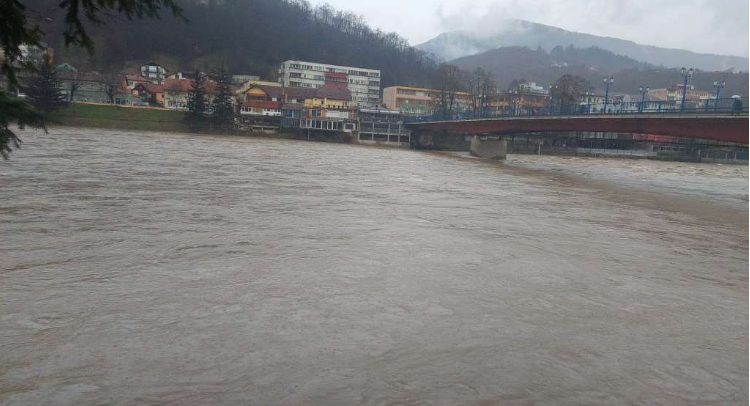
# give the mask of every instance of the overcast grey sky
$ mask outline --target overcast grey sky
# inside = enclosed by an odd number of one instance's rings
[[[414,45],[428,40],[445,31],[489,26],[500,18],[513,18],[529,20],[570,30],[631,40],[640,43],[665,47],[686,49],[697,52],[748,56],[748,0],[389,0],[311,0],[313,4],[328,3],[338,9],[348,10],[364,16],[371,26],[388,31],[394,31],[407,38]]]

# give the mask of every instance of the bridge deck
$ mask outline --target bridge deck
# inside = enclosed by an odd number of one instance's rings
[[[417,131],[429,131],[466,134],[504,134],[538,132],[607,132],[653,134],[748,144],[748,116],[735,116],[724,114],[701,113],[609,114],[556,116],[508,116],[488,118],[447,121],[427,121],[407,123],[407,126]]]

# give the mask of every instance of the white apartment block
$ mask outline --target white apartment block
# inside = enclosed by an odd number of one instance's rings
[[[282,63],[279,69],[279,81],[285,87],[320,88],[326,83],[326,74],[328,74],[328,82],[339,82],[346,81],[348,87],[352,94],[352,101],[357,105],[364,107],[377,107],[380,103],[380,71],[378,70],[333,65],[302,61],[290,60]]]

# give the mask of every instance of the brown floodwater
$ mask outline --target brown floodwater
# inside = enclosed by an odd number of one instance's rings
[[[748,167],[646,161],[514,156],[502,164],[446,154],[293,141],[67,128],[55,128],[47,135],[24,131],[24,146],[0,167],[0,405],[484,405],[746,405],[748,401]]]

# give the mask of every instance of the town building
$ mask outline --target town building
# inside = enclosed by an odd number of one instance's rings
[[[412,116],[421,116],[434,114],[439,103],[440,95],[440,90],[403,86],[393,86],[383,89],[383,103],[386,108],[393,110],[399,110],[402,114]],[[456,92],[455,104],[453,110],[457,112],[464,112],[472,109],[472,98],[471,94],[464,92]]]
[[[681,101],[683,96],[685,86],[682,84],[677,84],[668,88],[656,89],[650,89],[648,95],[651,99],[664,101],[673,100]],[[687,89],[686,100],[697,101],[716,98],[714,91],[695,89],[694,85],[688,84]]]
[[[355,139],[356,143],[368,145],[400,146],[409,147],[411,139],[411,131],[404,127],[402,114],[398,109],[375,108],[360,108],[358,111],[358,132]]]
[[[261,77],[254,75],[236,74],[232,74],[232,84],[236,86],[240,86],[245,83],[248,82],[255,81],[259,81]]]
[[[131,90],[127,86],[125,75],[117,74],[102,74],[95,72],[76,72],[66,71],[59,74],[59,78],[63,92],[66,96],[68,101],[74,102],[95,103],[111,103],[110,93],[113,97],[114,104],[122,104],[129,105],[143,103],[138,97],[132,94]]]
[[[162,84],[166,76],[166,69],[160,65],[152,61],[151,61],[141,66],[140,71],[142,76],[146,78],[153,83],[158,84]]]
[[[550,92],[542,86],[538,85],[534,82],[526,82],[519,85],[519,90],[524,93],[547,94]]]
[[[185,79],[165,79],[163,85],[163,106],[168,109],[183,111],[187,111],[188,96],[192,89],[192,81]],[[216,82],[210,81],[206,81],[205,86],[207,97],[209,111],[216,91]]]
[[[507,92],[500,92],[492,95],[490,99],[490,115],[530,115],[541,114],[543,110],[548,109],[550,104],[550,97],[548,93],[534,92],[526,92],[511,91]]]
[[[380,85],[381,75],[379,70],[326,64],[294,60],[290,60],[282,63],[279,69],[279,81],[285,88],[321,88],[325,85],[346,84],[352,96],[352,102],[356,105],[364,107],[374,107],[380,105]]]
[[[138,83],[132,90],[133,95],[134,95],[150,105],[153,106],[164,107],[164,85],[160,84],[154,84],[150,82],[146,82],[144,83]]]

